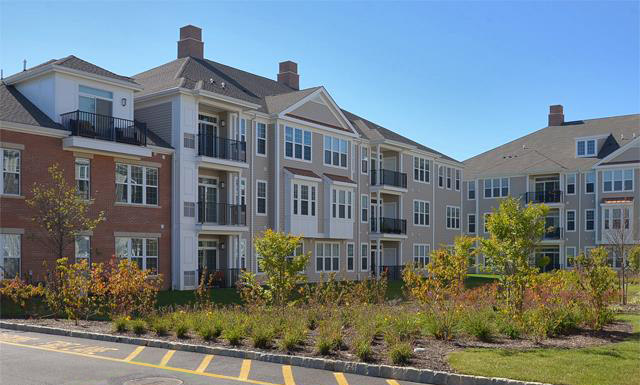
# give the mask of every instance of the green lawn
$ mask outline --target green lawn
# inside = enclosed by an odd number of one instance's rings
[[[634,336],[629,340],[624,342],[608,344],[600,347],[573,349],[535,349],[527,351],[518,351],[503,349],[470,349],[450,354],[449,361],[452,367],[460,373],[493,377],[505,377],[518,380],[571,385],[637,385],[640,378],[640,314],[623,314],[617,318],[632,322],[634,327]]]

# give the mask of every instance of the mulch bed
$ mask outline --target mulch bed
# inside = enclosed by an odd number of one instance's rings
[[[601,331],[580,330],[573,334],[549,338],[537,343],[530,340],[520,339],[511,339],[498,337],[489,342],[484,342],[469,338],[460,338],[450,341],[423,338],[414,343],[414,353],[410,365],[417,368],[423,368],[444,371],[453,371],[447,361],[447,355],[452,352],[468,348],[496,348],[520,350],[526,350],[538,348],[559,348],[568,349],[598,346],[610,343],[619,342],[630,338],[633,334],[631,323],[617,321],[608,325]],[[117,333],[113,331],[113,326],[110,322],[100,321],[82,321],[76,326],[73,321],[58,319],[6,319],[12,321],[37,325],[117,335],[137,336],[133,332]],[[150,338],[184,342],[196,344],[237,348],[244,348],[250,350],[268,352],[279,352],[275,346],[271,349],[259,349],[252,347],[250,339],[245,339],[241,346],[235,347],[221,339],[214,341],[205,341],[191,330],[187,339],[179,339],[173,334],[160,337],[150,332],[140,336]],[[307,343],[290,353],[280,352],[281,353],[305,356],[318,356],[314,346],[314,330],[308,333]],[[382,339],[378,339],[372,344],[373,354],[373,363],[380,363],[389,364]],[[350,361],[358,361],[357,357],[346,349],[334,353],[326,358]],[[344,337],[349,342],[349,335]]]

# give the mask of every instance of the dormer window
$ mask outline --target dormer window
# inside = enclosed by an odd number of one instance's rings
[[[587,139],[583,140],[576,140],[576,157],[590,157],[596,155],[596,139]]]
[[[113,96],[112,92],[81,85],[79,87],[79,100],[78,109],[81,111],[108,116],[112,116]]]

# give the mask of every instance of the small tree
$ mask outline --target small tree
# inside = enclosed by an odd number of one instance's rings
[[[90,203],[80,197],[77,193],[76,187],[67,183],[61,170],[58,165],[54,164],[47,169],[52,180],[47,184],[34,183],[32,190],[32,196],[26,200],[27,205],[36,211],[32,219],[37,224],[42,227],[44,233],[41,240],[56,253],[57,258],[64,258],[65,251],[68,246],[74,243],[76,235],[84,231],[92,231],[98,224],[104,220],[104,212],[100,212],[96,218],[90,218],[88,214]]]
[[[297,287],[306,281],[306,277],[301,273],[309,260],[309,254],[294,255],[297,247],[302,238],[288,234],[267,229],[262,236],[254,239],[256,253],[261,257],[258,263],[266,278],[264,282],[266,287],[264,290],[269,293],[260,297],[267,298],[276,306],[280,308],[283,316],[287,303],[292,299]],[[241,284],[246,283],[255,287],[255,282],[251,282],[250,274],[243,274]]]
[[[545,205],[530,205],[523,207],[518,200],[510,197],[502,201],[498,209],[491,214],[486,225],[490,234],[490,238],[481,240],[482,251],[485,255],[488,267],[500,275],[499,281],[500,297],[505,308],[513,317],[521,315],[523,303],[524,294],[533,274],[537,273],[537,269],[530,264],[530,257],[533,253],[537,243],[541,240],[546,230],[545,225],[545,219],[548,209]]]
[[[107,272],[107,284],[108,306],[111,317],[114,318],[118,316],[145,316],[152,312],[157,298],[157,294],[162,282],[162,277],[152,277],[150,270],[141,270],[136,263],[125,259],[118,260],[114,259],[110,262],[110,266]]]
[[[619,258],[621,264],[618,276],[621,298],[621,303],[626,306],[627,303],[628,281],[628,253],[631,248],[631,244],[633,241],[631,234],[631,230],[625,227],[625,222],[628,223],[632,220],[627,217],[625,219],[625,210],[622,210],[622,217],[619,224],[612,223],[612,228],[604,231],[606,240],[608,241],[610,250],[614,259]]]
[[[607,265],[607,250],[603,247],[592,249],[588,255],[581,254],[576,257],[575,267],[578,274],[578,278],[579,284],[582,290],[589,297],[589,305],[587,311],[592,314],[592,324],[594,328],[601,329],[611,317],[608,306],[614,294],[616,283],[616,274],[614,270]]]

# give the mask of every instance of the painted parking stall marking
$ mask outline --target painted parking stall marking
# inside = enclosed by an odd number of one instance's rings
[[[202,373],[206,370],[213,358],[213,355],[206,355],[203,359],[199,366],[196,368],[196,372],[201,373]]]

